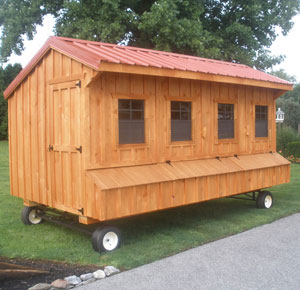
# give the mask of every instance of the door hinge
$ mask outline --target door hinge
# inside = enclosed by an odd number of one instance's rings
[[[77,87],[81,88],[81,80],[79,80],[76,84],[75,82],[75,86],[79,86]]]
[[[76,147],[75,150],[80,151],[78,152],[82,153],[82,146],[78,147]]]
[[[49,148],[49,152],[52,151],[53,151],[53,145],[49,145],[48,150]]]

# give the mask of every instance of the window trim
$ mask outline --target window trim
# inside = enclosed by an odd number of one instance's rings
[[[214,133],[215,144],[226,143],[238,143],[238,131],[239,133],[238,126],[239,126],[237,121],[238,113],[238,104],[237,100],[227,99],[216,99],[214,100],[215,106],[214,104],[215,111],[214,116],[214,120],[215,126],[214,124],[215,135]],[[234,105],[234,138],[229,138],[219,139],[218,134],[218,104],[230,104]]]
[[[174,97],[168,97],[167,99],[166,97],[167,103],[167,132],[168,130],[167,139],[168,137],[167,144],[170,146],[175,145],[173,146],[180,145],[194,145],[195,143],[195,132],[194,134],[195,128],[195,117],[194,119],[195,113],[195,105],[194,98]],[[191,139],[189,140],[172,141],[171,138],[171,111],[171,103],[172,101],[181,102],[190,102],[191,104]]]
[[[171,142],[191,141],[192,141],[192,102],[190,101],[177,101],[171,100],[170,103],[170,124],[171,134],[170,139],[171,137]],[[190,119],[184,121],[189,121],[190,123],[190,137],[189,139],[179,140],[172,140],[172,126],[173,122],[171,122],[176,120],[172,120],[172,102],[183,103],[188,103],[190,107],[189,114]],[[178,112],[180,115],[181,118],[183,111],[181,109]],[[181,120],[182,119],[178,120],[181,121]]]
[[[148,148],[149,146],[149,138],[148,134],[149,130],[148,118],[149,110],[148,106],[149,100],[149,96],[143,95],[129,94],[131,95],[121,94],[112,94],[112,97],[114,101],[114,109],[115,113],[113,114],[112,115],[115,120],[113,121],[115,128],[114,127],[115,137],[115,147],[116,149],[121,148]],[[144,100],[144,142],[142,143],[132,143],[120,144],[119,141],[119,114],[118,105],[119,99],[138,100]]]
[[[145,113],[144,115],[145,101],[138,99],[118,99],[118,113],[119,135],[119,144],[138,144],[145,143]],[[121,103],[122,101],[128,104],[130,106],[127,108],[122,108]],[[133,104],[138,102],[140,107],[134,108]],[[128,134],[124,135],[124,131],[119,129],[122,127]],[[125,117],[119,116],[124,114],[129,116]],[[122,143],[120,141],[120,136],[122,136]],[[138,134],[136,130],[140,131]],[[135,116],[137,113],[137,117]]]
[[[264,103],[260,103],[262,102],[256,103],[256,102],[252,104],[253,106],[253,128],[254,136],[253,136],[256,141],[262,141],[271,140],[271,136],[270,135],[272,134],[270,130],[271,130],[271,118],[270,120],[271,114],[271,108],[270,104]],[[266,106],[268,109],[268,136],[266,137],[256,137],[256,117],[256,111],[255,106]]]

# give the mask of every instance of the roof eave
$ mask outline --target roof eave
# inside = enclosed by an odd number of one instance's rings
[[[150,75],[154,76],[169,77],[199,80],[224,83],[235,84],[276,89],[285,91],[289,91],[293,89],[293,84],[287,83],[288,84],[266,81],[262,80],[258,80],[247,78],[218,75],[209,73],[205,73],[179,70],[173,69],[151,67],[123,64],[116,64],[102,61],[98,67],[98,71],[109,72],[113,72],[135,74]]]
[[[95,58],[84,57],[64,43],[64,42],[56,37],[49,37],[45,43],[26,66],[21,71],[5,90],[4,93],[4,98],[7,99],[34,68],[43,57],[47,54],[49,50],[53,49],[75,60],[96,70],[99,65],[99,61],[94,59]]]
[[[52,41],[52,37],[49,37],[45,44],[44,44],[38,52],[31,60],[20,72],[16,77],[9,85],[5,90],[3,94],[5,99],[7,99],[30,72],[35,65],[41,60],[48,51],[50,47]]]

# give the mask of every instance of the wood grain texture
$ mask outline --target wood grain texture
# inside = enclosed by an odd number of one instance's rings
[[[244,81],[236,83],[231,79],[213,79],[202,76],[197,80],[195,74],[168,75],[164,70],[159,76],[143,74],[139,71],[123,72],[104,72],[100,74],[88,67],[51,49],[37,64],[8,99],[10,169],[11,194],[22,198],[28,203],[42,204],[82,216],[81,221],[87,224],[94,219],[103,221],[232,195],[267,187],[289,181],[289,165],[275,154],[265,154],[276,149],[275,99],[284,87],[276,88],[258,87],[259,82],[251,83]],[[145,141],[140,144],[118,144],[118,99],[135,99],[144,100]],[[171,120],[170,107],[171,101],[191,101],[192,140],[175,142],[171,141]],[[234,104],[235,122],[235,139],[218,140],[217,106],[219,102]],[[268,137],[255,138],[255,105],[268,106]]]
[[[105,73],[93,83],[89,84],[90,89],[88,113],[89,130],[88,135],[89,159],[86,160],[86,169],[125,166],[169,161],[211,158],[218,156],[232,156],[275,151],[276,145],[275,141],[276,127],[274,117],[274,92],[264,88],[256,88],[227,84],[164,78],[158,78],[147,76],[135,76],[124,74]],[[137,99],[145,99],[145,142],[141,144],[118,144],[118,98]],[[171,142],[170,105],[171,100],[188,101],[192,102],[192,140],[185,141]],[[234,120],[235,135],[234,139],[218,139],[218,133],[217,111],[218,103],[234,104],[235,122]],[[268,138],[255,138],[255,105],[263,105],[268,106],[269,116]]]
[[[80,78],[89,77],[90,69],[83,70],[83,66],[75,61],[52,50],[46,54],[16,90],[13,96],[8,100],[9,106],[9,117],[10,135],[9,139],[10,155],[11,194],[20,197],[25,200],[63,209],[67,208],[78,214],[78,209],[83,208],[81,195],[83,191],[82,186],[85,179],[83,168],[81,164],[82,156],[77,149],[81,144],[81,97],[80,90],[76,84]],[[52,145],[53,150],[49,151],[49,145]]]
[[[99,66],[99,70],[105,72],[109,72],[120,73],[118,72],[127,73],[141,75],[145,75],[165,77],[178,78],[182,79],[201,80],[220,83],[228,83],[230,84],[260,87],[264,87],[272,89],[285,90],[292,90],[291,85],[285,84],[274,83],[256,80],[247,79],[236,77],[217,75],[210,74],[197,72],[183,71],[161,68],[146,67],[135,65],[135,66],[124,64],[118,64],[105,62],[101,62]]]
[[[214,199],[236,195],[270,187],[275,184],[279,184],[289,182],[289,164],[284,164],[279,166],[267,167],[250,170],[243,170],[218,174],[206,175],[201,176],[175,180],[163,181],[155,183],[137,185],[101,190],[98,181],[95,189],[94,196],[97,196],[99,202],[95,204],[96,208],[91,217],[103,221],[150,212]],[[95,179],[90,176],[91,179]]]

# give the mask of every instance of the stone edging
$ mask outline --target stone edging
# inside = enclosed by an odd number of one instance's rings
[[[35,286],[29,288],[28,290],[49,290],[70,289],[76,288],[78,287],[95,282],[97,280],[103,279],[107,277],[111,276],[120,272],[121,271],[113,266],[106,266],[103,271],[100,269],[92,273],[88,273],[80,275],[80,277],[79,277],[75,275],[67,277],[63,279],[58,279],[52,282],[51,284],[43,283],[36,284]]]

